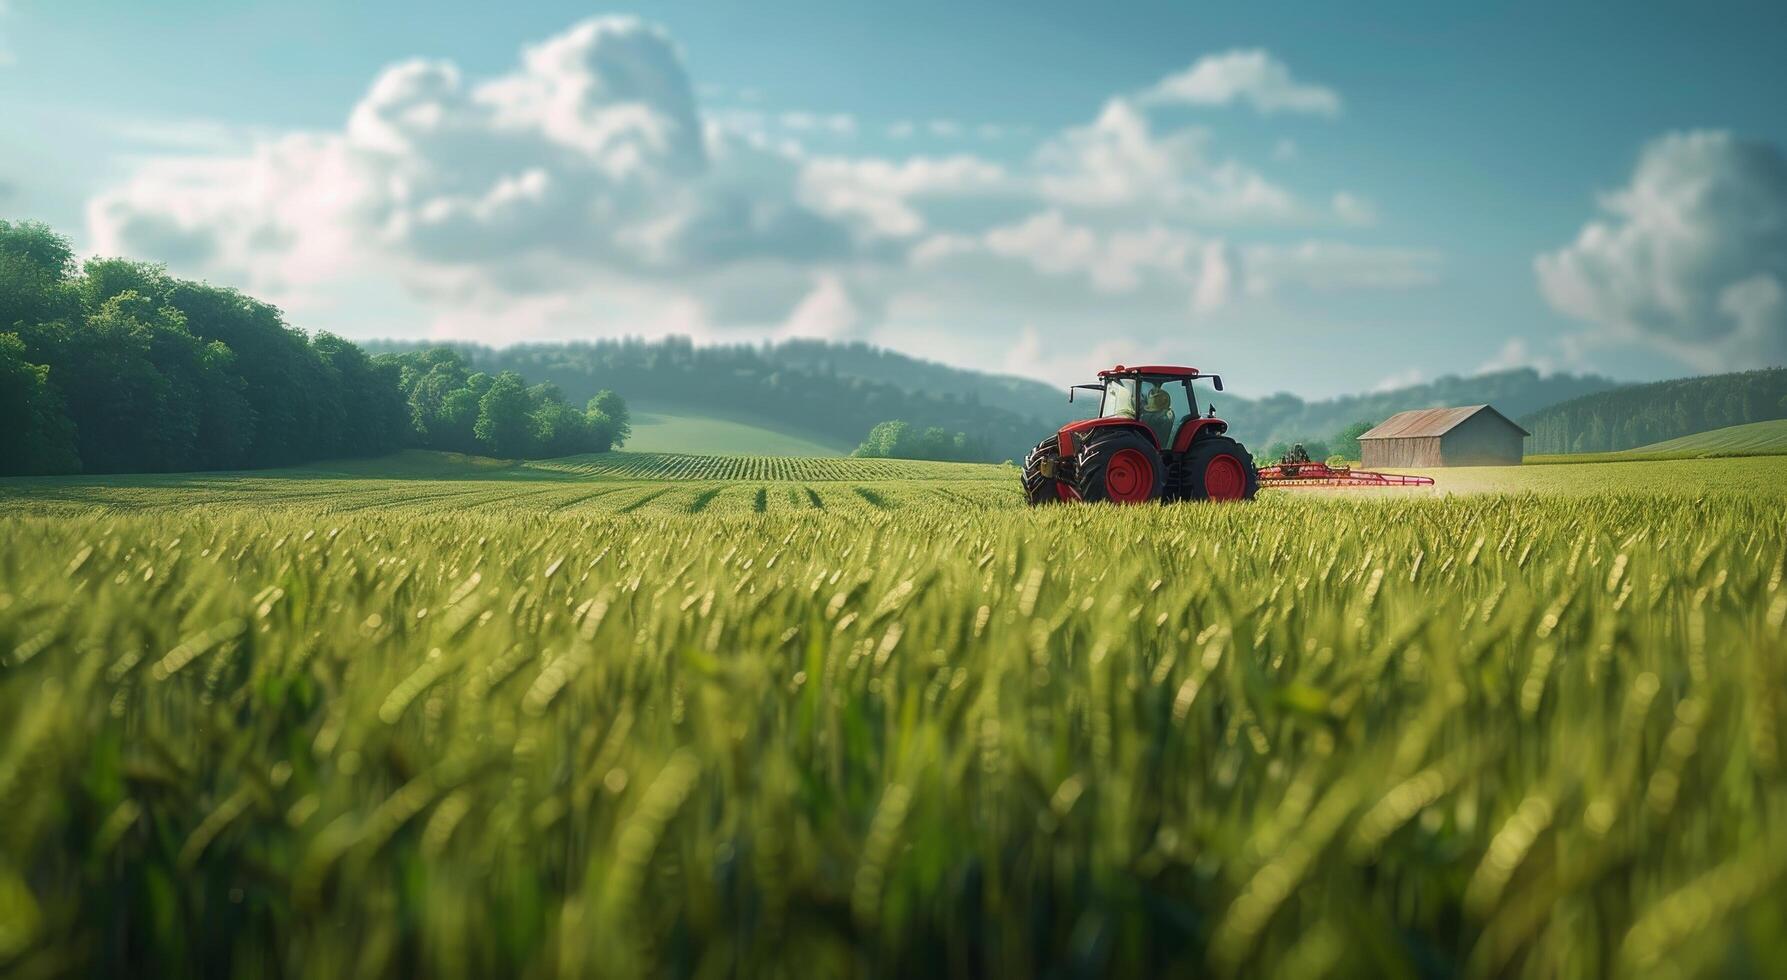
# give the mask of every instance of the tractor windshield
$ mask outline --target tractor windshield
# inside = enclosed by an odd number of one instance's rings
[[[1177,421],[1195,414],[1195,403],[1190,402],[1191,395],[1189,385],[1184,379],[1175,377],[1142,377],[1141,382],[1140,419],[1152,429],[1160,445],[1166,445],[1171,442]]]
[[[1137,379],[1114,379],[1107,380],[1100,416],[1106,418],[1119,417],[1133,419],[1137,417]]]

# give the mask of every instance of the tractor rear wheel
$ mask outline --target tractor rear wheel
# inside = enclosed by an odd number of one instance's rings
[[[1159,452],[1151,440],[1131,428],[1113,428],[1088,434],[1077,460],[1076,487],[1079,498],[1088,501],[1106,501],[1118,503],[1141,503],[1160,499],[1164,491],[1165,469]]]
[[[1027,503],[1032,506],[1061,502],[1073,498],[1071,488],[1066,484],[1041,472],[1044,460],[1059,457],[1059,436],[1051,436],[1037,445],[1028,456],[1022,470],[1022,483]]]
[[[1227,501],[1253,499],[1259,489],[1258,476],[1251,454],[1238,442],[1225,436],[1214,436],[1197,441],[1187,453],[1182,468],[1183,477],[1181,490],[1185,499]]]

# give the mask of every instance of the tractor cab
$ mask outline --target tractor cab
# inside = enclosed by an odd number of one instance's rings
[[[1117,367],[1098,372],[1098,382],[1070,387],[1070,402],[1079,390],[1099,392],[1098,415],[1067,424],[1033,451],[1025,466],[1025,491],[1032,504],[1071,499],[1137,502],[1159,499],[1249,499],[1257,487],[1251,458],[1243,447],[1224,435],[1228,426],[1213,413],[1201,414],[1193,382],[1208,379],[1216,390],[1222,390],[1221,378],[1186,366]]]
[[[1138,373],[1100,373],[1104,379],[1097,385],[1075,386],[1101,390],[1101,404],[1097,418],[1128,419],[1139,421],[1148,427],[1158,446],[1169,446],[1174,442],[1179,425],[1187,420],[1199,418],[1200,412],[1192,381],[1200,375]]]

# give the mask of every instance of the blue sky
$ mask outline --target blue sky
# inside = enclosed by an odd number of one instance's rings
[[[280,301],[297,325],[358,337],[439,336],[492,342],[681,333],[709,343],[795,336],[862,339],[944,361],[1067,381],[1111,360],[1172,360],[1222,370],[1243,389],[1315,396],[1517,364],[1643,379],[1780,362],[1787,353],[1786,5],[1131,4],[651,4],[616,9],[563,4],[91,3],[0,2],[0,216],[40,218],[71,234],[83,252],[123,252]]]

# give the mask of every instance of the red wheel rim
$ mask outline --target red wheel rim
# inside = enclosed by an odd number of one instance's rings
[[[1226,454],[1218,454],[1211,459],[1207,465],[1204,481],[1207,499],[1216,500],[1238,500],[1243,498],[1245,491],[1245,476],[1241,463],[1234,456]]]
[[[1055,480],[1054,484],[1057,497],[1060,501],[1078,501],[1080,498],[1076,490],[1069,484],[1065,481],[1059,480]]]
[[[1154,482],[1154,472],[1152,462],[1138,450],[1124,449],[1113,454],[1105,470],[1106,496],[1112,501],[1126,503],[1142,502],[1150,499]]]

